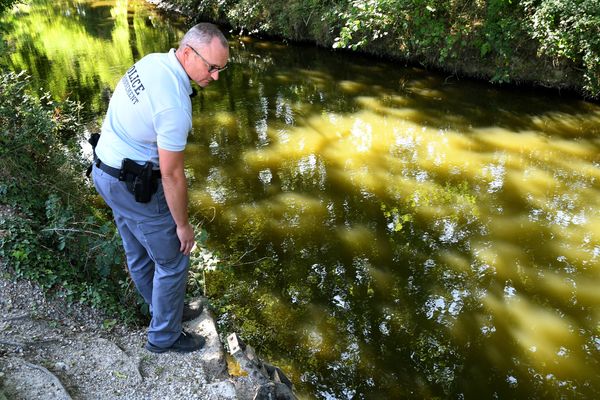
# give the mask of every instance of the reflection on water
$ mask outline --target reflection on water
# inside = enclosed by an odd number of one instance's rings
[[[580,101],[459,81],[396,65],[313,49],[233,37],[231,67],[194,99],[195,119],[186,158],[193,212],[210,233],[210,247],[233,260],[208,276],[208,292],[221,307],[220,319],[292,376],[298,390],[308,397],[329,399],[433,397],[464,398],[592,398],[600,396],[600,107]],[[11,61],[63,96],[69,83],[79,86],[96,111],[102,109],[101,89],[110,88],[134,58],[172,46],[182,31],[135,3],[128,13],[125,2],[37,2],[14,18],[18,52]],[[63,40],[53,47],[43,39],[58,30]],[[74,75],[63,73],[75,65]]]
[[[208,217],[208,209],[216,208],[221,220],[212,228],[215,241],[233,243],[240,253],[252,252],[254,259],[270,258],[251,267],[232,268],[228,273],[239,280],[226,320],[264,346],[275,346],[281,363],[292,360],[288,368],[302,389],[320,398],[380,398],[440,396],[538,397],[552,392],[569,397],[597,395],[597,365],[600,346],[597,295],[599,247],[600,108],[585,102],[504,91],[467,82],[444,83],[442,78],[371,61],[337,58],[309,48],[282,48],[243,40],[234,42],[234,70],[213,88],[204,92],[192,140],[198,149],[218,147],[219,154],[198,153],[196,170],[207,179],[195,183],[192,196],[197,210]],[[230,286],[219,282],[212,288],[216,294]],[[224,124],[222,114],[236,114],[236,119]]]
[[[13,70],[26,69],[38,84],[57,98],[69,97],[86,103],[90,112],[99,113],[105,110],[110,93],[125,70],[136,60],[146,54],[175,46],[182,32],[171,26],[171,22],[155,13],[151,13],[142,0],[130,1],[125,0],[101,1],[34,0],[19,4],[15,13],[4,18],[13,27],[6,38],[15,50],[8,61]]]

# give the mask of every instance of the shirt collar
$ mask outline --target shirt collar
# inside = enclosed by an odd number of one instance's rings
[[[193,93],[192,87],[190,81],[190,79],[177,58],[175,54],[175,49],[172,48],[168,53],[169,60],[177,74],[181,83],[182,83],[187,91],[187,94],[190,95]]]

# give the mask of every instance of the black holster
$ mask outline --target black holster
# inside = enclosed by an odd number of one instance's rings
[[[142,203],[146,203],[150,201],[153,194],[157,191],[158,185],[158,178],[160,175],[160,171],[154,169],[154,164],[149,161],[142,165],[140,165],[130,159],[125,158],[122,161],[119,180],[125,182],[130,193],[134,195],[136,201]]]
[[[100,134],[96,133],[93,133],[88,140],[88,143],[90,143],[92,147],[93,155],[93,159],[94,161],[90,164],[86,170],[86,175],[89,179],[91,174],[93,165],[97,158],[95,150],[96,147],[100,137]]]

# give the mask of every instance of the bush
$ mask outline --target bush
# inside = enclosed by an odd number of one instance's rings
[[[230,25],[240,33],[267,34],[295,40],[311,40],[321,45],[362,51],[392,57],[441,69],[489,79],[493,82],[535,81],[548,86],[572,88],[587,96],[596,98],[600,97],[600,8],[597,0],[490,0],[484,1],[452,0],[294,0],[288,1],[244,0],[173,0],[168,1],[196,19],[207,19]]]
[[[0,203],[4,205],[2,216],[2,234],[0,238],[0,256],[6,260],[17,276],[38,282],[41,286],[73,301],[81,301],[127,318],[133,317],[130,306],[135,294],[121,290],[127,285],[119,236],[107,214],[93,208],[94,191],[85,177],[86,162],[81,155],[84,127],[81,122],[81,105],[72,101],[53,102],[47,94],[37,95],[29,90],[29,78],[23,73],[8,72],[0,75]]]
[[[573,0],[569,1],[557,0],[526,0],[522,2],[527,19],[528,29],[532,38],[538,41],[540,45],[538,50],[539,54],[548,55],[556,62],[567,60],[571,61],[576,65],[583,68],[585,81],[584,88],[592,97],[600,97],[600,5],[597,0]]]

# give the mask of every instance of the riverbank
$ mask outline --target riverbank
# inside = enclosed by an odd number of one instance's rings
[[[142,327],[127,327],[95,310],[78,303],[69,303],[59,298],[50,298],[36,285],[27,281],[15,281],[3,262],[0,266],[0,399],[26,399],[30,400],[67,399],[113,400],[118,399],[195,399],[218,400],[253,399],[256,388],[246,377],[229,375],[223,347],[219,339],[212,315],[207,307],[198,318],[185,324],[187,329],[203,335],[208,341],[202,350],[188,354],[167,353],[153,354],[144,349],[146,330]]]
[[[127,325],[99,310],[78,302],[69,301],[63,296],[50,294],[34,282],[15,278],[15,273],[6,260],[0,258],[0,400],[15,399],[41,400],[56,399],[88,399],[92,400],[135,399],[176,399],[236,400],[253,399],[257,386],[240,372],[235,376],[231,375],[223,346],[207,299],[199,298],[193,306],[199,306],[202,302],[203,312],[196,319],[184,323],[184,329],[204,336],[207,344],[199,351],[187,354],[168,353],[154,354],[145,350],[146,327],[141,325]],[[11,207],[0,206],[0,217],[3,220],[16,212]]]
[[[352,50],[388,59],[407,65],[415,65],[446,74],[454,78],[472,78],[505,85],[535,87],[570,93],[591,100],[600,100],[600,42],[592,32],[600,31],[600,21],[585,1],[578,9],[546,4],[495,2],[468,6],[457,4],[438,5],[436,9],[416,1],[361,2],[353,1],[342,4],[330,4],[326,2],[296,2],[290,5],[285,2],[244,0],[226,9],[224,5],[186,0],[146,0],[160,8],[181,13],[193,21],[210,20],[241,34],[260,35],[301,42],[309,42],[321,47]]]
[[[185,324],[187,328],[206,337],[208,344],[200,351],[188,354],[152,354],[144,349],[146,333],[143,327],[127,327],[93,309],[78,303],[69,303],[60,298],[50,298],[36,285],[27,281],[15,281],[5,264],[1,264],[0,272],[0,399],[117,399],[238,399],[247,398],[229,377],[225,355],[210,312],[206,310],[196,319]]]

